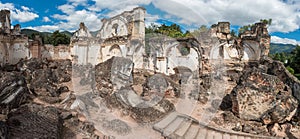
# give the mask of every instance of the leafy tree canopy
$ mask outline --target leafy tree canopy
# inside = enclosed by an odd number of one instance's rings
[[[270,54],[270,57],[274,59],[275,60],[277,60],[283,62],[286,67],[287,67],[288,71],[289,71],[299,79],[300,79],[300,46],[296,46],[296,47],[293,51],[289,53],[285,52],[280,53]]]

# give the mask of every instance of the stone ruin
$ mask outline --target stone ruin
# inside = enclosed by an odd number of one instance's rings
[[[227,61],[234,61],[236,62],[260,60],[261,57],[268,55],[269,51],[270,37],[268,33],[266,25],[262,23],[256,23],[250,30],[244,33],[238,38],[230,36],[230,22],[221,22],[214,26],[207,32],[201,33],[209,39],[194,36],[195,38],[176,39],[165,36],[157,36],[149,38],[145,38],[145,8],[138,7],[131,11],[127,11],[111,18],[102,20],[103,24],[96,36],[92,35],[84,23],[80,23],[80,28],[74,34],[71,39],[70,47],[64,46],[60,46],[54,49],[52,46],[43,45],[39,35],[32,40],[28,40],[26,36],[20,33],[20,25],[15,25],[14,29],[10,29],[10,12],[7,10],[1,10],[1,33],[2,37],[1,44],[1,56],[0,54],[1,65],[8,64],[15,64],[21,59],[37,58],[58,59],[70,59],[76,63],[85,65],[89,63],[95,65],[103,62],[114,56],[129,58],[135,63],[135,68],[151,70],[169,75],[175,73],[175,68],[180,67],[185,67],[193,71],[197,71],[201,73],[207,62],[221,58]],[[180,53],[184,47],[188,51],[184,54]]]
[[[7,138],[16,138],[22,135],[26,138],[136,138],[146,134],[154,138],[269,138],[286,137],[291,138],[300,136],[299,115],[300,89],[300,82],[287,71],[282,63],[268,58],[270,46],[270,38],[266,24],[260,23],[254,24],[251,29],[237,37],[230,35],[230,22],[220,22],[212,26],[209,30],[201,32],[193,37],[176,39],[158,34],[147,36],[145,32],[145,9],[140,6],[130,11],[126,11],[111,18],[102,20],[103,24],[96,36],[92,35],[84,23],[80,23],[79,28],[72,36],[69,47],[63,46],[53,47],[43,45],[39,37],[30,40],[24,35],[20,34],[20,26],[16,25],[14,29],[10,29],[9,11],[1,11],[1,32],[2,38],[0,46],[2,70],[0,76],[0,137]],[[38,125],[34,128],[30,128],[31,124]]]
[[[84,23],[80,23],[80,28],[76,31],[71,39],[71,45],[70,43],[72,59],[79,64],[87,64],[89,63],[95,65],[99,63],[103,62],[114,56],[118,56],[128,58],[134,61],[135,67],[139,68],[143,68],[143,55],[144,51],[145,23],[145,9],[140,7],[139,7],[129,11],[124,12],[121,14],[113,17],[109,19],[103,19],[102,22],[103,24],[98,33],[95,37],[91,35]]]
[[[16,64],[20,59],[28,57],[28,55],[30,52],[28,48],[28,39],[26,35],[21,34],[20,26],[19,24],[15,25],[13,29],[11,29],[10,15],[10,11],[8,10],[1,10],[0,13],[0,20],[1,24],[0,33],[0,60],[0,65],[3,65],[7,63],[14,64]]]

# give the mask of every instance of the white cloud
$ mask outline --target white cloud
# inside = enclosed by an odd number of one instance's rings
[[[0,9],[6,9],[11,10],[9,9],[14,9],[14,4],[12,3],[1,3],[0,1]]]
[[[82,1],[83,2],[85,0],[69,0],[69,2],[70,3],[59,6],[58,7],[59,11],[60,10],[65,14],[55,14],[50,17],[56,19],[61,21],[55,24],[53,28],[49,27],[51,26],[47,26],[47,29],[53,29],[57,30],[56,26],[57,27],[59,27],[59,30],[63,30],[74,31],[78,29],[79,27],[80,22],[84,22],[87,27],[92,31],[99,30],[100,28],[101,23],[102,25],[101,19],[97,13],[96,12],[85,9],[80,10],[76,10],[76,6],[71,2],[78,2]],[[46,28],[41,26],[41,27],[39,28],[44,29]]]
[[[13,3],[1,3],[0,1],[0,9],[7,9],[11,11],[11,19],[14,20],[21,22],[26,22],[31,21],[39,17],[39,15],[38,15],[32,11],[30,10],[31,9],[25,6],[21,6],[21,9],[16,8]]]
[[[67,4],[63,4],[65,5],[58,6],[58,9],[62,11],[64,13],[68,14],[72,14],[75,10],[75,6],[73,5]]]
[[[113,10],[107,14],[106,15],[106,16],[111,17],[115,16],[124,12],[125,11],[130,11],[135,8],[139,6],[137,5],[128,5],[121,8],[122,9],[117,9]]]
[[[90,9],[91,10],[97,11],[101,11],[103,9],[108,8],[106,9],[116,10],[120,10],[125,8],[129,6],[140,5],[147,5],[151,3],[151,0],[108,0],[110,1],[106,0],[91,0],[95,2],[95,6],[94,4]]]
[[[63,28],[68,29],[78,29],[79,27],[80,22],[84,22],[87,27],[91,30],[99,30],[101,26],[100,25],[102,24],[101,20],[95,12],[93,12],[85,10],[78,10],[80,11],[75,11],[75,12],[67,16],[66,16],[65,20],[67,20],[67,22],[61,23],[60,24]]]
[[[155,7],[167,13],[163,15],[154,15],[146,14],[146,22],[152,22],[157,23],[158,19],[162,18],[171,22],[182,24],[186,24],[186,28],[198,27],[201,25],[207,25],[209,26],[220,21],[228,21],[233,25],[241,26],[255,23],[261,19],[267,19],[272,18],[272,24],[269,28],[270,32],[290,32],[300,28],[300,1],[289,0],[285,2],[281,0],[245,0],[241,1],[231,0],[184,0],[186,1],[178,0],[108,0],[93,0],[88,4],[87,0],[67,0],[66,4],[56,7],[64,13],[62,14],[54,14],[50,17],[61,21],[54,25],[67,30],[67,29],[76,30],[80,22],[85,22],[86,26],[91,30],[98,30],[101,26],[101,19],[104,17],[112,17],[125,11],[131,10],[135,7],[139,6],[148,5],[152,3]],[[0,1],[0,7],[11,7],[14,5],[7,4],[3,5]],[[104,9],[110,11],[104,15],[102,14]],[[82,9],[77,7],[80,5],[85,7]],[[26,12],[23,7],[23,12]]]
[[[84,6],[87,8],[79,10],[76,8],[80,5],[82,5],[87,4],[87,0],[67,0],[69,1],[65,4],[57,7],[61,12],[62,10],[63,14],[54,14],[50,16],[55,19],[59,20],[61,21],[53,26],[58,27],[62,30],[66,30],[73,31],[77,30],[79,28],[79,24],[80,22],[84,22],[87,27],[92,31],[98,30],[100,29],[102,24],[101,19],[104,17],[111,17],[121,13],[125,11],[129,11],[136,7],[137,7],[142,4],[150,4],[151,0],[113,0],[109,1],[105,0],[93,0],[95,4],[94,5]],[[146,17],[147,19],[149,16],[149,20],[154,21],[159,17],[156,15],[153,16],[148,14]],[[104,15],[99,13],[103,9],[109,9],[112,11]],[[45,29],[45,27],[41,26],[40,29]],[[47,29],[51,29],[50,26],[47,26]],[[55,29],[57,28],[52,28]]]
[[[292,39],[285,38],[281,38],[277,36],[271,36],[271,42],[273,43],[288,44],[299,45],[300,43],[299,41]]]
[[[41,25],[43,26],[39,26],[31,27],[33,26],[26,27],[24,28],[36,30],[43,32],[51,32],[57,30],[59,30],[61,28],[55,25]]]
[[[278,0],[245,0],[241,1],[231,0],[208,0],[204,1],[194,0],[188,0],[184,1],[180,0],[153,0],[153,5],[163,11],[165,11],[169,14],[181,18],[180,22],[189,25],[195,24],[200,25],[204,24],[209,25],[216,23],[219,21],[230,21],[234,25],[244,25],[251,24],[260,20],[261,19],[267,19],[272,18],[273,22],[270,27],[270,31],[290,32],[295,30],[299,28],[300,15],[296,8],[300,6],[300,2],[291,4],[287,4]]]
[[[26,22],[31,21],[39,17],[40,16],[32,12],[28,11],[22,11],[18,9],[14,9],[16,10],[11,11],[11,18],[12,20],[16,20],[20,22]]]
[[[87,4],[87,0],[68,0],[69,3],[73,3],[71,4],[75,6],[81,5],[86,6]]]
[[[29,11],[30,9],[29,8],[25,6],[21,6],[21,9],[25,11]]]
[[[43,17],[43,22],[49,22],[52,21],[48,18],[50,17]]]
[[[146,12],[145,18],[146,22],[150,22],[151,24],[151,22],[155,22],[159,19],[160,19],[159,15],[152,15]]]

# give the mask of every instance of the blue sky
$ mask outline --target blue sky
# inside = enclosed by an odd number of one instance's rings
[[[21,24],[22,28],[35,29],[41,31],[48,31],[63,30],[74,31],[78,29],[80,22],[84,22],[91,31],[99,30],[102,24],[101,19],[113,16],[119,14],[125,10],[130,10],[137,6],[141,6],[145,7],[147,11],[146,18],[146,24],[150,26],[150,23],[160,24],[164,23],[168,24],[175,23],[179,24],[185,30],[191,30],[203,25],[209,26],[220,21],[230,21],[233,28],[244,25],[251,24],[260,20],[272,18],[273,21],[271,26],[269,27],[269,31],[272,37],[272,42],[298,44],[300,44],[300,0],[244,0],[240,1],[232,0],[0,0],[0,9],[11,9],[11,14],[12,24]]]

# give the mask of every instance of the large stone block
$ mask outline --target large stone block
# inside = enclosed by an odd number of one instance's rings
[[[26,105],[22,106],[15,111],[9,113],[7,122],[8,124],[8,128],[9,138],[61,138],[62,121],[61,121],[59,117],[59,113],[57,109],[53,107],[44,107],[40,105],[33,104],[31,105]]]
[[[21,104],[25,102],[29,93],[28,89],[26,85],[24,77],[20,75],[17,73],[12,72],[12,73],[5,72],[5,73],[0,74],[0,113],[2,113],[4,109],[5,110],[10,110],[10,109],[19,107]]]
[[[255,68],[253,69],[249,69],[241,78],[237,86],[233,90],[231,94],[232,101],[233,107],[232,105],[232,110],[236,115],[242,119],[247,120],[252,120],[261,121],[265,124],[280,123],[284,122],[289,115],[295,110],[297,109],[298,101],[292,96],[292,92],[290,87],[283,83],[278,77],[271,75],[266,74],[259,70]]]

